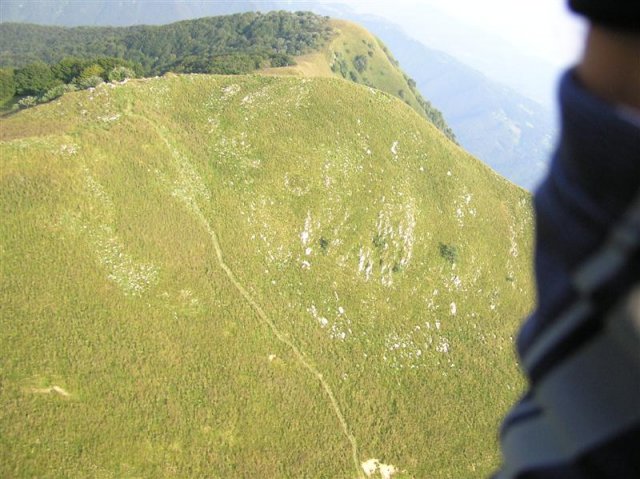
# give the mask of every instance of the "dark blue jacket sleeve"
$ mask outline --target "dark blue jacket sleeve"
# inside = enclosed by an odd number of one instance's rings
[[[536,223],[535,267],[538,303],[534,312],[521,329],[517,342],[517,347],[523,369],[529,380],[529,390],[504,420],[501,430],[503,467],[496,477],[503,479],[576,479],[597,478],[640,479],[640,119],[637,112],[631,113],[597,99],[583,88],[572,70],[562,77],[560,88],[562,134],[548,176],[535,195]]]
[[[625,112],[596,98],[582,88],[573,71],[568,71],[560,82],[560,101],[562,117],[562,129],[561,140],[554,156],[549,174],[535,195],[536,223],[536,243],[535,266],[538,301],[537,310],[522,329],[518,339],[518,351],[522,355],[542,330],[576,299],[571,283],[571,274],[600,247],[640,191],[640,126]]]

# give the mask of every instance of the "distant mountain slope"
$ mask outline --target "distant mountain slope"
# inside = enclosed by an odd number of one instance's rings
[[[555,132],[552,113],[537,103],[500,84],[495,83],[480,73],[464,65],[445,53],[430,49],[409,37],[399,29],[383,21],[370,17],[358,17],[360,22],[385,41],[396,55],[404,69],[414,78],[420,91],[430,99],[442,113],[463,147],[512,181],[530,190],[541,180],[546,171]]]
[[[162,24],[213,15],[225,15],[242,12],[262,10],[265,2],[240,0],[227,1],[193,0],[98,0],[85,1],[80,0],[3,0],[0,4],[0,20],[2,21],[64,26],[126,26],[142,24]]]
[[[256,76],[170,76],[66,94],[62,98],[0,120],[0,338],[2,386],[0,390],[0,477],[362,477],[380,462],[396,467],[394,478],[485,477],[498,463],[495,432],[499,418],[521,389],[510,337],[531,304],[531,196],[502,179],[444,137],[405,104],[382,92],[336,79]]]

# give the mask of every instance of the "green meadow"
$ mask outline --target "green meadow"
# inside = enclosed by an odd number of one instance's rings
[[[532,215],[530,195],[501,178],[452,142],[403,101],[379,90],[333,78],[252,75],[246,76],[173,75],[101,86],[0,118],[0,477],[102,478],[185,477],[467,478],[487,476],[499,463],[496,427],[523,387],[513,349],[513,335],[532,304]]]

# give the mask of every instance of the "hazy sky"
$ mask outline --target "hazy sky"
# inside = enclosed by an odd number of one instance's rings
[[[338,0],[338,2],[348,4],[358,11],[382,15],[391,20],[402,20],[404,24],[410,17],[416,20],[424,15],[428,15],[431,8],[441,11],[459,22],[499,37],[522,49],[523,53],[540,58],[556,66],[564,66],[576,60],[580,53],[584,27],[581,21],[568,11],[565,0],[538,0],[531,2],[511,0]],[[459,36],[464,36],[464,31],[451,31]]]

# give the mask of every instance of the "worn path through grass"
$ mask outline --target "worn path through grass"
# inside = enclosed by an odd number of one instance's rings
[[[256,313],[261,321],[270,328],[276,338],[290,349],[302,366],[318,380],[329,400],[342,429],[343,433],[350,444],[352,457],[358,479],[364,479],[359,462],[357,440],[352,433],[331,387],[320,371],[307,359],[302,351],[288,338],[278,328],[238,279],[234,272],[225,262],[223,252],[216,233],[202,211],[195,197],[184,198],[185,205],[196,217],[209,234],[219,265],[235,288]],[[173,158],[179,163],[184,162],[184,158],[175,148],[169,140],[166,133],[150,119],[134,113],[129,105],[125,113],[129,116],[145,122],[151,126],[169,150]],[[191,164],[190,169],[195,172]],[[198,180],[201,181],[198,174]]]

